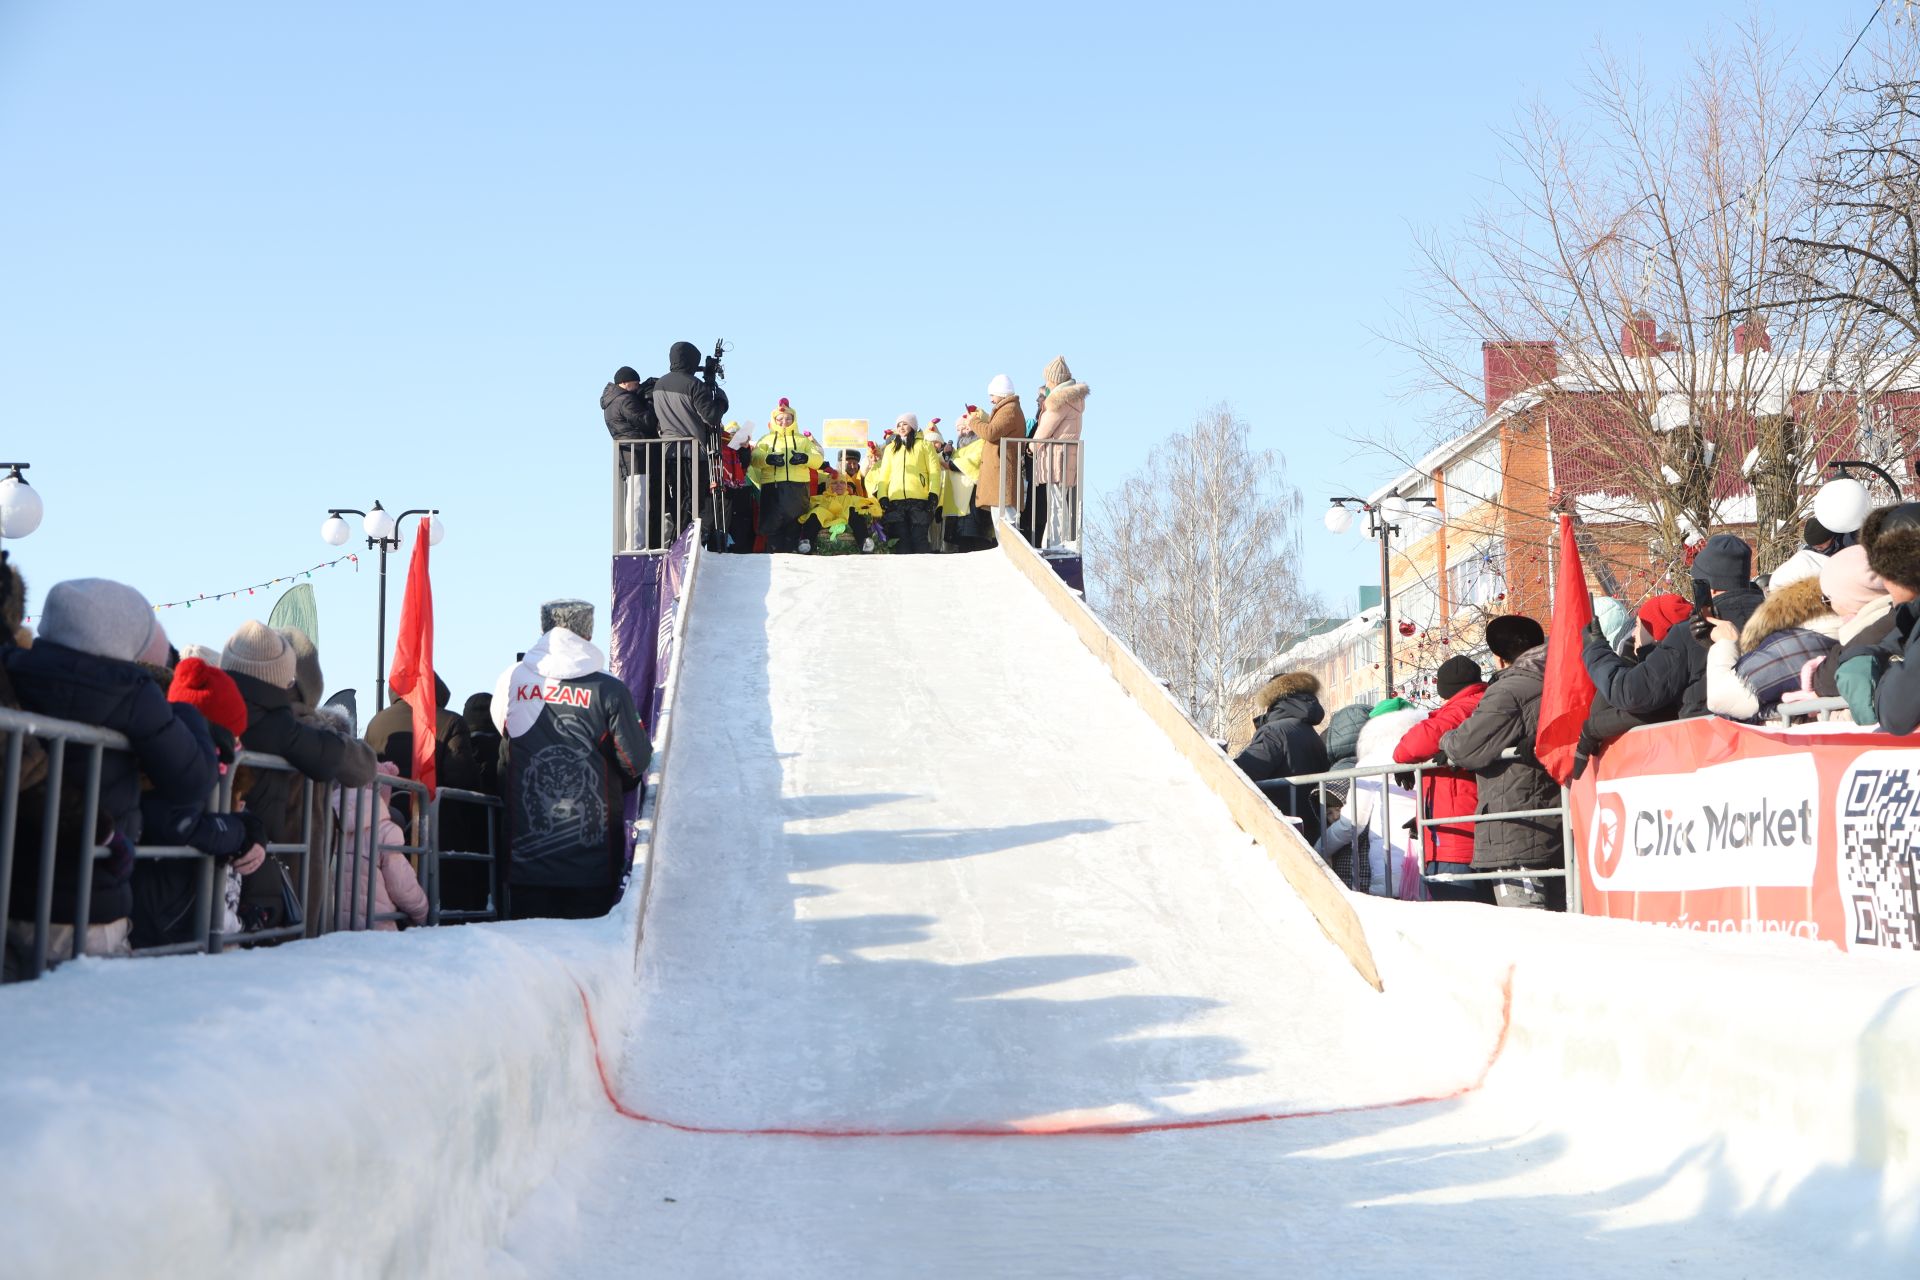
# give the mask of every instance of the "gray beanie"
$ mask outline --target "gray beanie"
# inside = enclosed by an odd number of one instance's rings
[[[99,657],[128,662],[143,660],[157,646],[161,663],[165,661],[166,639],[152,607],[137,590],[127,585],[104,579],[82,579],[59,582],[49,591],[37,622],[41,639]]]
[[[1722,533],[1711,536],[1697,555],[1691,568],[1694,577],[1707,582],[1717,592],[1743,588],[1749,585],[1752,566],[1752,551],[1746,542],[1735,535]]]
[[[578,599],[555,599],[543,603],[540,613],[541,629],[543,634],[557,627],[563,628],[586,640],[592,641],[594,610],[592,603]]]
[[[275,688],[288,689],[292,687],[296,674],[296,658],[292,647],[280,633],[257,621],[247,620],[229,638],[221,654],[220,667],[231,674],[245,674]]]
[[[289,644],[295,659],[294,687],[299,702],[310,708],[319,708],[324,690],[324,680],[317,653],[317,647],[304,631],[296,627],[276,628]]]

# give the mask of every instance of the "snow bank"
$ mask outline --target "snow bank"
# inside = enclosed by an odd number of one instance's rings
[[[471,1272],[510,1214],[604,1106],[575,983],[586,989],[603,1024],[620,1025],[632,1000],[634,904],[590,922],[537,921],[389,934],[348,934],[242,955],[135,962],[84,960],[0,993],[0,1227],[11,1277],[95,1275],[418,1276]]]
[[[1503,1089],[1531,1089],[1563,1116],[1621,1110],[1625,1121],[1675,1126],[1723,1144],[1730,1178],[1756,1204],[1834,1175],[1860,1175],[1877,1192],[1882,1243],[1920,1243],[1920,965],[1906,953],[1841,953],[1817,944],[1790,938],[1700,935],[1625,922],[1447,905],[1371,901],[1361,907],[1389,984],[1418,972],[1465,996],[1514,971],[1511,1036],[1495,1079]]]

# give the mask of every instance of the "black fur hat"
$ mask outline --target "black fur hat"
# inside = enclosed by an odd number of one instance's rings
[[[1488,647],[1496,656],[1510,663],[1531,649],[1545,642],[1546,636],[1539,622],[1523,615],[1503,615],[1490,620],[1485,626],[1485,640]]]
[[[1878,508],[1869,513],[1861,529],[1861,544],[1866,547],[1870,569],[1882,578],[1912,590],[1920,590],[1920,503],[1901,503],[1893,506]]]

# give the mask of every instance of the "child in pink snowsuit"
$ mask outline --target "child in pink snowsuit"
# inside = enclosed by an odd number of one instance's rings
[[[377,917],[401,911],[415,926],[426,923],[429,903],[406,856],[396,851],[406,845],[406,835],[390,815],[391,787],[377,783],[370,798],[364,790],[334,790],[333,807],[341,829],[341,851],[336,928],[396,931],[397,922]],[[384,760],[377,767],[383,777],[398,776],[398,767]],[[368,924],[368,881],[372,875],[372,924]],[[377,858],[368,857],[377,839]]]

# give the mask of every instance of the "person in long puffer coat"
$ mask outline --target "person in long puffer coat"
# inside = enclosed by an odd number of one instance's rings
[[[1318,678],[1307,672],[1293,672],[1277,675],[1261,689],[1255,703],[1266,708],[1257,720],[1254,737],[1233,761],[1255,783],[1328,770],[1325,746],[1314,729],[1325,717],[1317,695],[1321,687]],[[1299,831],[1310,844],[1318,840],[1321,830],[1321,813],[1312,787],[1286,787],[1266,791],[1278,809],[1299,820]]]
[[[1029,540],[1036,548],[1049,541],[1048,524],[1050,508],[1078,500],[1082,471],[1080,446],[1084,409],[1090,388],[1074,379],[1064,357],[1056,357],[1045,369],[1046,392],[1032,439],[1053,442],[1034,447],[1032,506],[1022,521]],[[1077,528],[1077,512],[1065,510],[1054,513],[1062,535]]]
[[[1441,736],[1460,725],[1477,709],[1487,688],[1480,669],[1471,659],[1459,654],[1446,660],[1436,672],[1435,687],[1443,703],[1401,737],[1392,757],[1397,764],[1428,763],[1439,755]],[[1420,791],[1421,816],[1429,820],[1473,815],[1479,798],[1476,776],[1462,769],[1440,767],[1422,771]],[[1426,877],[1469,871],[1473,862],[1474,824],[1424,827],[1422,857]],[[1449,882],[1428,880],[1428,893],[1434,900],[1492,901],[1487,882]]]
[[[1505,615],[1488,622],[1484,639],[1501,666],[1471,716],[1441,737],[1439,747],[1448,764],[1475,773],[1478,786],[1476,815],[1553,809],[1560,804],[1560,789],[1535,756],[1547,650],[1545,634],[1538,621],[1520,615]],[[1545,869],[1563,865],[1562,826],[1558,816],[1498,819],[1475,824],[1474,871]],[[1496,906],[1564,910],[1566,884],[1558,877],[1518,876],[1493,883]],[[1515,749],[1516,758],[1502,758],[1507,749]]]
[[[1818,664],[1836,650],[1842,621],[1825,600],[1819,577],[1801,578],[1767,596],[1740,628],[1725,620],[1713,621],[1713,642],[1707,654],[1707,701],[1711,712],[1732,719],[1754,723],[1775,712],[1785,694],[1813,686],[1811,664]]]

